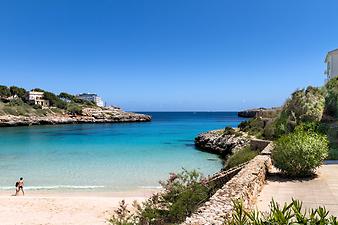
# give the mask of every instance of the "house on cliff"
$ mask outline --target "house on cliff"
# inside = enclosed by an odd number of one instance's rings
[[[26,97],[27,101],[31,102],[37,105],[41,105],[43,107],[49,107],[50,103],[49,100],[45,100],[44,97],[44,92],[34,91],[29,91],[26,93]]]
[[[329,51],[326,56],[325,61],[325,62],[327,65],[326,69],[324,73],[327,77],[326,82],[333,78],[338,76],[338,49],[334,49],[336,50]]]

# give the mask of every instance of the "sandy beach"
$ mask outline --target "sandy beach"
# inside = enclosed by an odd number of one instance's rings
[[[13,193],[9,191],[4,191],[0,192],[0,225],[14,225],[18,224],[31,225],[43,225],[47,224],[54,225],[64,225],[77,224],[85,225],[107,224],[106,221],[118,206],[120,201],[124,199],[130,206],[134,200],[141,202],[144,200],[155,192],[155,190],[140,190],[142,191],[128,192],[112,192],[108,193],[104,192],[66,192],[68,193],[41,191],[27,191],[25,196],[12,196]]]

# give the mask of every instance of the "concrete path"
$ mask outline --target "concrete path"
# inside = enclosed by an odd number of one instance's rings
[[[331,215],[338,216],[338,164],[336,164],[331,162],[319,168],[317,172],[318,176],[316,178],[299,180],[288,180],[273,176],[269,177],[267,183],[264,187],[257,200],[257,208],[262,211],[269,211],[269,203],[272,198],[279,203],[284,204],[284,202],[290,202],[292,198],[300,200],[303,202],[303,207],[307,208],[314,208],[318,206],[325,206],[329,210]]]

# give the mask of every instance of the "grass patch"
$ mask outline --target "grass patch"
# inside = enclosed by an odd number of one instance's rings
[[[248,146],[239,150],[230,156],[227,160],[225,164],[225,168],[227,169],[232,168],[248,161],[252,159],[259,154],[258,151],[250,150],[252,149]]]

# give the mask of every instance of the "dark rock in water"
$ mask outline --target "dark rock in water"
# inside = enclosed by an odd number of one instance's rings
[[[223,130],[213,130],[215,131],[211,131],[198,135],[195,139],[195,146],[201,150],[217,154],[223,156],[225,156],[232,153],[233,152],[237,149],[241,148],[249,144],[250,143],[250,139],[245,136],[241,136],[234,134],[224,134]]]
[[[254,118],[256,115],[258,111],[258,110],[251,109],[253,110],[249,110],[241,111],[237,113],[239,117],[248,118]]]

